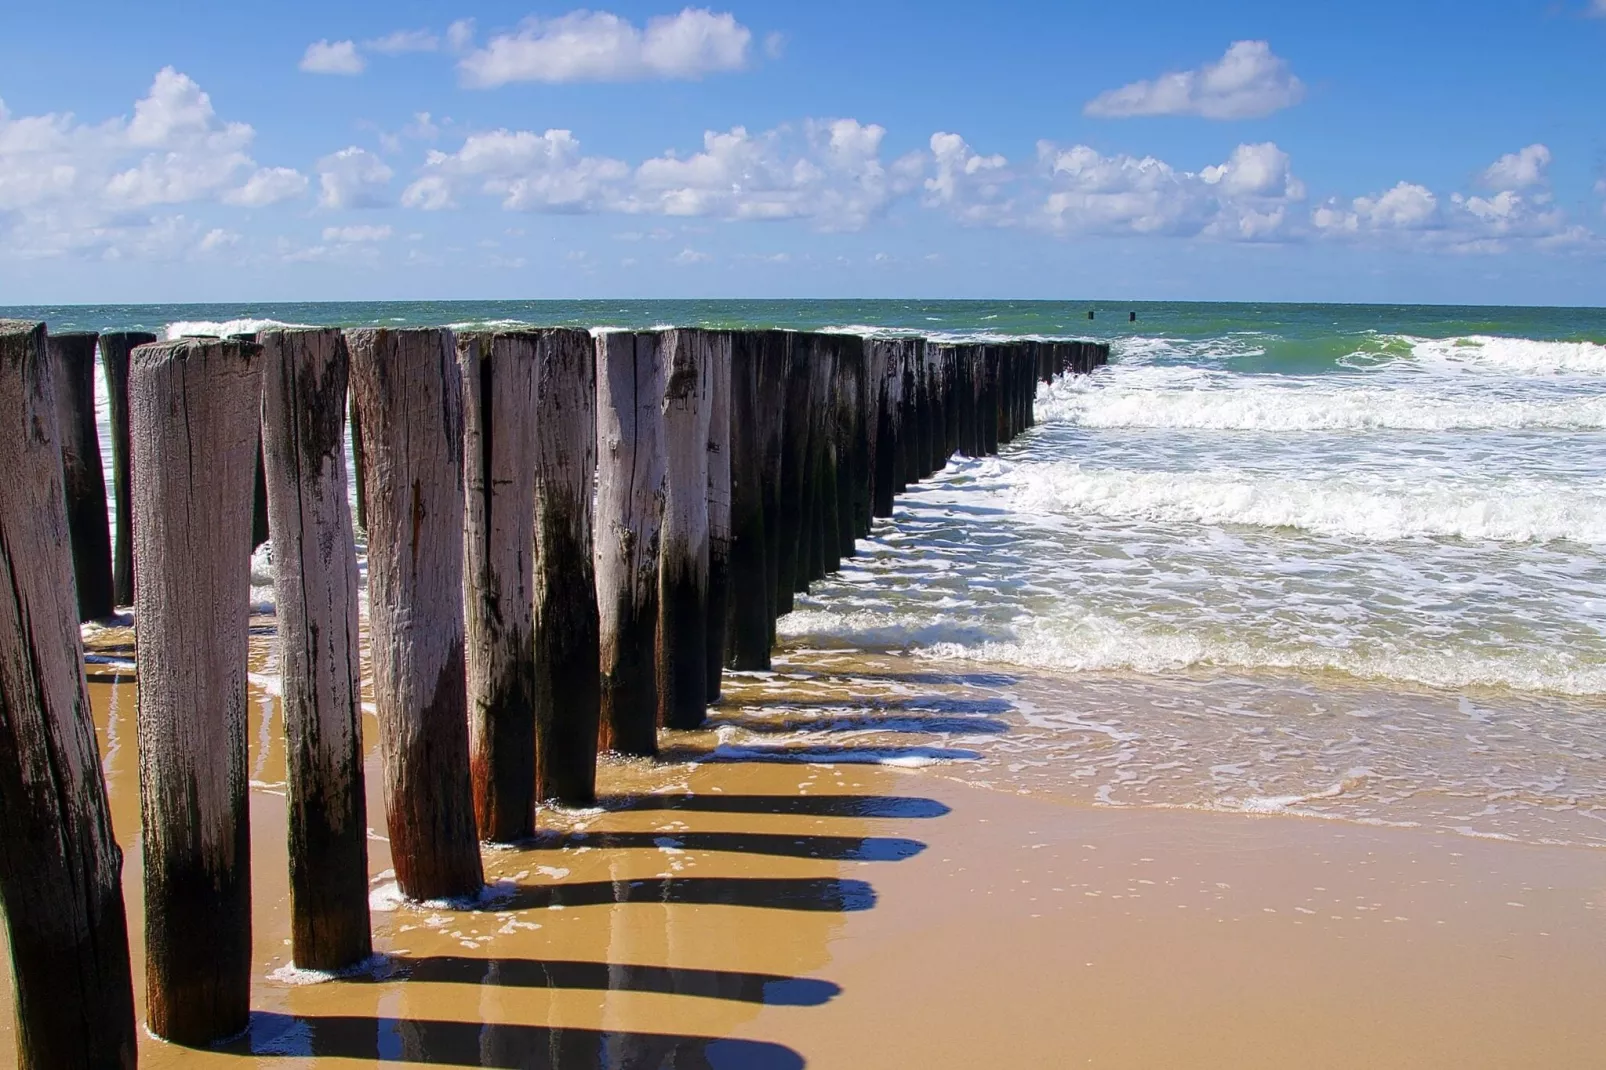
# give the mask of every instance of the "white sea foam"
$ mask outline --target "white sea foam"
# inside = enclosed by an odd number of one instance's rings
[[[1428,339],[1409,336],[1397,336],[1410,344],[1413,355],[1420,361],[1464,368],[1510,372],[1528,375],[1540,374],[1597,375],[1606,374],[1606,345],[1585,341],[1551,341],[1479,335],[1444,339]]]
[[[1606,664],[1545,650],[1514,648],[1489,652],[1472,649],[1427,646],[1404,634],[1397,642],[1330,646],[1313,643],[1274,642],[1257,633],[1217,634],[1201,629],[1175,631],[1138,621],[1070,610],[1058,617],[1032,620],[1016,629],[1011,637],[980,642],[939,642],[913,648],[917,655],[935,660],[965,660],[1082,672],[1121,671],[1156,674],[1199,668],[1214,668],[1339,673],[1360,679],[1401,681],[1437,688],[1495,687],[1578,696],[1606,695]]]
[[[172,340],[187,336],[211,336],[224,337],[232,335],[254,333],[272,329],[304,327],[308,325],[263,318],[241,318],[227,321],[179,321],[168,324],[164,329],[166,338]]]
[[[1406,384],[1373,385],[1349,376],[1322,376],[1305,383],[1291,383],[1271,377],[1251,379],[1176,367],[1131,367],[1107,378],[1078,377],[1042,390],[1037,407],[1039,418],[1099,429],[1136,428],[1227,431],[1512,430],[1597,430],[1606,428],[1606,395],[1501,397],[1473,396],[1463,391],[1435,391]]]
[[[1005,478],[1011,484],[1010,505],[1019,512],[1140,521],[1160,524],[1239,525],[1298,529],[1321,535],[1376,541],[1437,536],[1516,543],[1566,540],[1589,544],[1606,544],[1606,494],[1601,489],[1539,479],[1457,481],[1412,475],[1388,477],[1353,474],[1291,478],[1233,469],[1210,471],[1151,471],[1111,468],[1091,469],[1073,461],[1015,467]]]

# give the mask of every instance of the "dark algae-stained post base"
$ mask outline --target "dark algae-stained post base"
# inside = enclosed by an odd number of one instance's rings
[[[53,394],[43,325],[0,319],[0,550],[0,889],[14,970],[18,1048],[12,1064],[27,1070],[95,1070],[136,1066],[136,1026],[121,875],[122,855],[114,839],[83,672]]]
[[[584,806],[594,801],[601,693],[598,604],[592,545],[592,507],[596,470],[596,344],[588,332],[571,328],[539,331],[537,343],[536,420],[536,456],[534,466],[533,644],[535,653],[536,793],[539,799]]]
[[[56,424],[61,453],[65,496],[80,620],[96,620],[110,615],[114,609],[112,552],[104,474],[97,430],[93,381],[97,334],[85,332],[72,332],[47,337],[56,407]]]
[[[349,359],[345,340],[337,329],[267,331],[259,336],[263,347],[263,422],[264,466],[271,526],[288,777],[288,838],[293,962],[301,968],[334,971],[362,962],[372,954],[368,905],[367,826],[362,755],[358,581],[344,448]]]
[[[444,329],[364,329],[345,332],[351,357],[351,379],[364,434],[369,540],[370,647],[390,845],[400,890],[414,901],[478,896],[484,887],[469,772],[463,600],[463,420],[460,377],[453,334]]]
[[[99,350],[109,403],[115,514],[113,562],[114,603],[118,606],[131,606],[133,602],[133,579],[130,446],[128,398],[128,374],[130,354],[135,347],[158,340],[149,332],[103,332],[99,338]]]
[[[601,702],[600,747],[623,754],[653,757],[657,751],[656,726],[659,684],[656,651],[660,537],[665,495],[664,390],[659,335],[648,332],[608,332],[597,338],[597,481],[595,543],[596,580],[600,627]]]
[[[709,561],[708,436],[711,415],[715,339],[710,332],[694,329],[664,331],[660,353],[664,366],[663,425],[665,464],[665,491],[660,543],[657,643],[658,661],[658,724],[673,729],[695,728],[705,720],[707,701],[707,642]]]
[[[183,1044],[205,1045],[243,1030],[248,1022],[251,973],[250,845],[247,806],[246,695],[249,565],[252,488],[257,460],[261,383],[260,347],[250,341],[187,339],[143,346],[133,353],[129,387],[132,424],[137,693],[145,896],[148,1026],[155,1035]]]
[[[481,840],[506,844],[530,838],[535,832],[536,777],[535,672],[532,627],[532,553],[534,534],[536,335],[529,333],[478,333],[458,336],[458,353],[463,386],[466,511],[465,540],[469,754],[477,826]]]

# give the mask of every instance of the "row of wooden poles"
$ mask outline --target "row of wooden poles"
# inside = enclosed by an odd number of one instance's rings
[[[111,399],[118,538],[113,558],[93,419],[94,335],[49,336],[43,324],[0,320],[0,877],[16,972],[21,1064],[32,1067],[133,1065],[134,1014],[120,873],[87,697],[78,624],[132,598],[135,614],[148,1026],[160,1038],[206,1045],[247,1026],[251,952],[246,683],[254,487],[264,483],[274,571],[286,749],[293,962],[335,972],[371,955],[361,724],[358,561],[344,447],[349,393],[360,516],[368,541],[369,647],[390,849],[400,890],[415,901],[476,897],[484,886],[479,841],[516,842],[533,835],[538,801],[593,802],[598,751],[654,756],[660,728],[696,728],[720,693],[722,669],[768,669],[776,622],[810,584],[836,569],[907,486],[941,469],[953,454],[987,455],[1032,424],[1036,383],[1105,363],[1108,347],[1079,341],[970,344],[778,331],[667,330],[644,332],[295,329],[228,338],[101,334],[97,341]]]

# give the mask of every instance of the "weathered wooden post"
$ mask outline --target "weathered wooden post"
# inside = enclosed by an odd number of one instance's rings
[[[813,354],[805,341],[799,336],[793,340],[792,354],[785,378],[785,412],[782,431],[782,454],[779,469],[780,497],[778,521],[779,540],[775,616],[783,616],[793,608],[793,596],[806,581],[806,539],[807,494],[811,473],[809,465],[813,426],[812,413],[811,367]]]
[[[984,456],[997,454],[999,442],[999,346],[988,344],[981,348],[978,424],[980,453]]]
[[[273,560],[288,779],[288,826],[293,962],[304,969],[335,971],[360,963],[372,954],[368,904],[367,827],[363,763],[357,569],[344,451],[349,358],[345,340],[337,329],[263,331],[263,456],[271,527],[275,533]]]
[[[600,626],[601,705],[600,746],[624,755],[655,756],[658,684],[656,647],[660,539],[665,491],[664,387],[658,334],[647,332],[607,332],[597,338],[597,432],[598,466],[595,539],[596,579]]]
[[[862,454],[862,417],[864,374],[864,349],[862,336],[844,335],[836,338],[837,354],[836,375],[831,394],[836,414],[837,468],[838,561],[855,555],[861,520],[868,521],[868,480]]]
[[[0,319],[0,538],[0,891],[11,950],[17,1027],[17,1066],[30,1070],[134,1068],[136,1029],[124,904],[120,879],[122,856],[114,838],[83,671],[56,410],[44,324]]]
[[[476,823],[481,840],[509,844],[534,836],[536,795],[535,663],[533,641],[532,555],[534,531],[536,336],[528,333],[459,334],[457,342],[463,389],[465,516],[465,584],[469,757]]]
[[[816,423],[814,452],[816,457],[813,500],[810,580],[818,580],[840,568],[841,545],[838,490],[838,466],[837,415],[839,380],[836,335],[814,335],[813,408]]]
[[[663,425],[665,464],[665,496],[660,542],[658,622],[658,724],[679,730],[697,727],[705,720],[707,701],[707,635],[709,566],[708,443],[712,403],[714,348],[709,332],[691,329],[665,331],[660,344],[664,370]]]
[[[709,428],[707,440],[708,466],[707,502],[709,531],[709,575],[705,673],[707,702],[719,701],[727,643],[727,625],[730,594],[732,482],[731,467],[731,403],[732,331],[718,331],[710,335],[711,384]]]
[[[776,480],[764,467],[765,429],[759,395],[760,368],[766,332],[742,331],[733,335],[730,365],[729,418],[730,520],[730,593],[728,611],[728,665],[735,670],[766,670],[770,668],[771,625],[768,612],[774,594],[766,563],[767,547],[765,506],[767,488]]]
[[[956,404],[958,408],[958,450],[962,455],[973,458],[980,455],[978,414],[980,345],[968,344],[961,348],[957,361]]]
[[[248,1025],[251,966],[251,911],[246,726],[251,504],[260,428],[261,350],[254,342],[209,338],[189,338],[140,346],[132,355],[129,387],[132,439],[137,691],[144,858],[148,1026],[158,1037],[200,1046],[236,1034]]]
[[[352,477],[354,485],[355,511],[354,515],[355,525],[358,530],[366,532],[367,525],[364,446],[362,429],[354,392],[349,401],[352,460]]]
[[[598,604],[592,534],[592,505],[596,472],[596,343],[587,331],[553,328],[537,333],[536,456],[534,467],[533,646],[535,654],[536,798],[580,806],[594,802],[601,694]]]
[[[758,368],[758,399],[761,413],[762,441],[761,472],[763,479],[767,579],[765,593],[769,625],[768,643],[773,646],[776,635],[776,625],[781,612],[779,593],[783,532],[782,521],[783,485],[780,476],[784,467],[786,415],[790,371],[794,358],[795,332],[771,330],[761,332],[762,345]]]
[[[911,482],[924,480],[932,473],[933,441],[933,411],[930,368],[930,346],[921,339],[916,347],[913,358],[915,432],[913,439],[914,455],[912,459]]]
[[[129,356],[134,347],[156,341],[156,335],[146,332],[103,332],[98,339],[101,363],[109,400],[115,522],[113,558],[113,600],[116,606],[131,606],[133,602],[132,520],[130,500],[130,453],[128,391]]]
[[[441,329],[362,329],[346,331],[351,360],[351,380],[364,430],[369,534],[370,647],[391,850],[400,890],[415,901],[477,896],[484,887],[469,774],[464,640],[462,426],[461,384],[452,332]]]
[[[68,332],[46,338],[56,405],[55,424],[62,457],[63,480],[80,621],[108,617],[114,610],[112,554],[105,484],[97,429],[93,380],[97,335],[92,332]]]
[[[883,518],[892,516],[894,496],[897,492],[899,458],[898,439],[901,410],[899,395],[901,388],[901,372],[898,366],[898,350],[895,341],[874,340],[868,343],[871,356],[872,419],[875,423],[873,467],[873,516]]]

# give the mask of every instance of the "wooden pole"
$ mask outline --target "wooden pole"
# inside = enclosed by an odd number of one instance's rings
[[[80,621],[108,617],[115,610],[111,545],[105,484],[96,421],[93,377],[97,337],[94,332],[71,332],[47,337],[56,409],[55,420],[61,452],[65,496]]]
[[[836,339],[837,365],[832,397],[836,416],[837,470],[837,559],[850,558],[856,553],[856,540],[860,533],[860,512],[863,505],[864,518],[868,519],[868,483],[861,452],[864,369],[863,337],[843,334]]]
[[[985,345],[981,348],[978,426],[979,434],[979,447],[981,455],[990,456],[997,453],[999,442],[999,347],[995,345]]]
[[[140,346],[132,355],[129,386],[132,438],[137,693],[144,857],[148,1025],[156,1036],[197,1047],[240,1032],[248,1023],[251,973],[251,916],[246,727],[249,559],[252,488],[260,430],[261,347],[249,341],[189,338]]]
[[[154,333],[136,332],[103,332],[99,339],[101,363],[109,400],[115,520],[113,563],[113,600],[116,606],[131,606],[133,602],[132,516],[130,501],[130,455],[128,393],[129,355],[134,347],[156,341]]]
[[[534,525],[536,336],[530,333],[459,334],[457,344],[463,391],[465,514],[465,585],[469,758],[476,822],[480,840],[509,844],[534,836],[536,800],[532,556]]]
[[[840,387],[835,336],[815,334],[813,370],[814,394],[812,407],[815,424],[815,476],[813,486],[811,581],[820,579],[839,569],[841,537],[838,510],[837,394]]]
[[[720,331],[711,335],[710,357],[712,364],[711,406],[707,442],[708,463],[709,576],[705,676],[707,701],[712,704],[721,698],[722,672],[726,657],[732,538],[731,411],[732,332]]]
[[[728,663],[732,669],[758,672],[770,669],[771,625],[768,612],[774,593],[767,566],[766,511],[767,488],[774,483],[773,473],[764,469],[765,428],[759,394],[760,369],[767,332],[742,331],[732,337],[729,416],[730,508],[731,543],[729,552]]]
[[[464,639],[463,566],[463,421],[460,380],[452,332],[441,329],[364,329],[345,332],[351,357],[351,381],[365,435],[369,545],[370,647],[391,852],[401,892],[415,901],[477,896],[484,887],[469,774]]]
[[[648,332],[607,332],[597,338],[597,445],[598,449],[595,550],[602,683],[599,746],[624,754],[649,757],[657,754],[656,723],[659,686],[655,640],[658,621],[658,566],[665,491],[664,384],[661,372],[659,335]]]
[[[593,549],[593,497],[597,464],[596,344],[586,330],[552,329],[539,332],[537,343],[535,496],[532,629],[535,656],[536,796],[572,805],[587,805],[594,801],[601,693],[598,602]]]
[[[288,842],[293,962],[305,969],[336,971],[361,962],[371,955],[368,891],[367,818],[364,789],[357,570],[344,450],[349,354],[338,329],[267,331],[259,336],[263,349],[263,456],[271,526],[276,534],[273,558],[288,779]]]
[[[712,406],[714,348],[709,332],[689,329],[665,331],[660,344],[664,369],[663,424],[665,467],[665,492],[660,548],[657,646],[659,683],[657,715],[659,725],[674,729],[696,728],[706,717],[708,661],[707,638],[710,548],[708,496],[708,442]]]
[[[956,389],[956,403],[958,407],[959,452],[968,457],[980,457],[979,410],[979,383],[980,345],[969,344],[962,347],[959,354]]]
[[[780,474],[784,468],[786,411],[789,378],[796,336],[795,332],[773,330],[762,332],[763,341],[758,368],[758,399],[761,412],[762,442],[761,471],[764,482],[765,554],[767,577],[765,593],[768,624],[768,645],[773,645],[776,637],[776,626],[781,610],[779,593],[781,560],[783,487]]]
[[[785,406],[782,428],[782,454],[779,468],[780,498],[777,523],[779,540],[775,614],[777,618],[792,611],[794,594],[804,580],[805,563],[801,559],[807,549],[804,537],[810,439],[812,430],[811,411],[810,353],[801,339],[794,339],[784,382]]]
[[[124,903],[120,878],[122,855],[114,838],[83,671],[54,393],[44,325],[0,319],[0,491],[0,889],[12,959],[18,1047],[15,1065],[28,1070],[134,1068],[136,1031]]]
[[[899,398],[902,380],[897,343],[889,340],[875,340],[870,343],[874,419],[876,423],[873,454],[874,493],[873,498],[873,516],[885,518],[892,516],[894,496],[898,491],[899,450],[898,443],[902,408]]]

